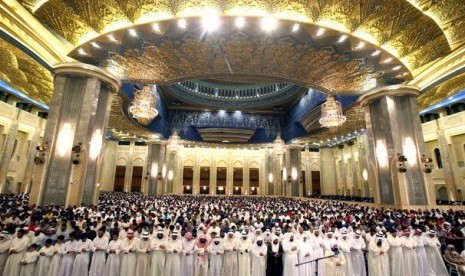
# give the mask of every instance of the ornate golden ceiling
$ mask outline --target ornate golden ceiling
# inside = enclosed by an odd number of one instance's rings
[[[424,109],[434,104],[438,103],[447,98],[459,92],[465,88],[465,72],[459,75],[447,80],[432,88],[427,91],[419,96],[417,101],[420,109]]]
[[[206,10],[214,10],[226,15],[249,15],[258,16],[270,14],[279,18],[293,20],[325,26],[351,34],[381,47],[401,59],[410,70],[414,70],[449,53],[464,42],[465,23],[462,0],[317,0],[273,0],[269,1],[249,0],[191,0],[185,1],[175,0],[22,0],[20,1],[43,23],[75,46],[111,31],[147,22],[186,16],[198,16],[204,14]]]
[[[0,67],[0,80],[4,81],[16,89],[26,94],[34,99],[49,104],[53,91],[53,79],[51,73],[46,68],[19,49],[5,40],[0,39],[0,59],[3,63]]]

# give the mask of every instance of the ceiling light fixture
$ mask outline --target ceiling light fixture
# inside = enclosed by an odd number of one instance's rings
[[[338,43],[341,43],[345,41],[348,37],[347,35],[341,35],[341,36],[338,41]]]
[[[85,49],[79,48],[78,50],[78,54],[81,55],[87,55],[87,52],[85,51],[83,50]]]
[[[325,30],[326,29],[320,28],[319,28],[316,34],[316,36],[320,36],[324,34]]]
[[[95,48],[101,48],[100,45],[99,45],[95,42],[91,42],[91,45]]]
[[[210,14],[206,14],[202,19],[202,24],[203,28],[207,31],[214,31],[218,29],[220,25],[220,19],[218,15],[209,13]]]
[[[300,28],[300,24],[296,23],[295,23],[292,28],[292,32],[297,32]]]
[[[386,59],[382,62],[385,63],[390,63],[392,60],[392,58],[390,57]]]
[[[140,124],[144,125],[148,125],[158,114],[158,112],[155,107],[156,105],[156,96],[152,91],[150,86],[145,85],[142,90],[135,90],[134,97],[131,102],[128,110],[132,117],[136,119]]]
[[[278,23],[277,19],[271,16],[267,16],[263,18],[261,22],[261,26],[264,31],[269,32],[275,30],[277,27]]]
[[[356,49],[361,49],[365,47],[365,42],[361,41],[360,41],[358,45],[357,44]]]
[[[393,70],[396,71],[401,69],[401,66],[399,65],[395,67],[394,66]]]
[[[117,42],[117,40],[113,34],[109,34],[108,36],[107,34],[108,39],[113,42]]]
[[[235,23],[236,27],[240,29],[244,27],[246,22],[245,21],[244,17],[237,17],[235,21]]]
[[[155,32],[160,33],[161,33],[160,25],[156,22],[152,24],[152,28]]]
[[[377,56],[381,54],[381,50],[377,50],[370,55],[372,56]]]
[[[346,116],[343,115],[342,107],[340,102],[337,101],[334,95],[328,95],[327,97],[327,101],[321,105],[321,113],[322,115],[319,121],[322,127],[328,128],[337,127],[343,124],[346,120]]]
[[[187,27],[187,23],[185,19],[180,19],[179,18],[178,23],[179,28],[184,29]]]
[[[128,31],[131,36],[136,37],[138,36],[136,30],[134,29],[129,29]]]

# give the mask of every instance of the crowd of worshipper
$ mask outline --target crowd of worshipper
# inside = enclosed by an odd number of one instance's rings
[[[465,273],[465,260],[463,250],[465,226],[465,212],[461,211],[378,209],[334,201],[273,197],[221,196],[145,196],[139,193],[108,193],[100,193],[99,201],[97,205],[67,207],[51,204],[44,206],[28,205],[28,195],[0,195],[0,275],[7,276],[187,276],[273,276],[354,275],[358,276],[419,275],[448,275],[448,269],[453,268],[461,275]]]
[[[315,194],[311,194],[306,197],[310,198],[319,199],[331,200],[350,201],[359,202],[374,203],[374,198],[372,197],[353,196],[335,195],[327,195]]]

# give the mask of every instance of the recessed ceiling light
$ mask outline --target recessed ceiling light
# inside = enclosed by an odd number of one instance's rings
[[[137,33],[136,30],[132,29],[129,29],[128,31],[131,36],[136,37],[137,37]]]
[[[111,34],[107,35],[107,36],[110,41],[117,42],[117,41],[114,35],[112,34]]]
[[[239,29],[244,27],[246,22],[245,21],[244,17],[237,17],[235,21],[235,24],[238,29],[239,27]]]
[[[405,72],[401,75],[406,76],[410,74],[407,72]]]
[[[360,49],[364,47],[365,47],[365,42],[361,41],[360,41],[358,45],[357,44],[356,49]]]
[[[377,50],[370,55],[372,56],[377,56],[381,54],[381,50]]]
[[[87,55],[87,52],[86,52],[81,48],[78,49],[78,54],[81,55]]]
[[[156,22],[152,24],[152,27],[155,32],[159,33],[161,32],[160,25]]]
[[[348,37],[347,35],[341,35],[341,36],[338,41],[338,43],[341,43],[345,41]]]
[[[102,48],[95,42],[91,42],[91,45],[95,48]]]
[[[263,18],[261,22],[261,26],[264,31],[269,32],[275,30],[277,27],[278,23],[277,19],[271,16],[267,16]]]
[[[202,19],[202,25],[205,30],[210,31],[214,31],[218,29],[220,25],[220,19],[218,15],[216,14],[206,14]]]
[[[179,18],[178,23],[179,28],[185,29],[187,27],[187,23],[185,19],[180,19]]]
[[[300,28],[300,24],[296,23],[295,23],[292,28],[292,32],[297,32]]]
[[[392,60],[392,58],[390,57],[386,59],[382,62],[385,63],[390,63]]]
[[[319,28],[316,34],[316,36],[320,36],[324,34],[325,30],[326,29],[320,28]]]
[[[399,70],[402,68],[400,65],[399,65],[395,67],[392,69],[396,71]]]

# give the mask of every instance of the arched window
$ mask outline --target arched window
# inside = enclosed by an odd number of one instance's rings
[[[440,151],[438,148],[435,148],[434,150],[434,154],[435,156],[438,169],[442,169],[443,167],[442,159]]]

